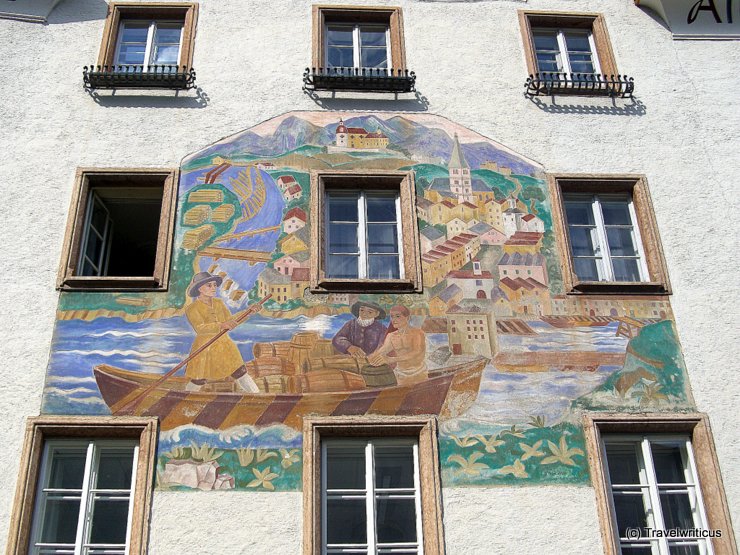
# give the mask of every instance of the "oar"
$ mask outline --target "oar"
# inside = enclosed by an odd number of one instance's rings
[[[134,414],[134,410],[148,393],[165,381],[215,342],[222,336],[232,330],[223,329],[213,337],[153,383],[140,392],[132,399],[114,413],[118,414],[125,415],[130,415]],[[240,315],[234,319],[238,325],[255,313],[261,310],[262,306],[273,294],[268,294],[257,303],[252,305]]]

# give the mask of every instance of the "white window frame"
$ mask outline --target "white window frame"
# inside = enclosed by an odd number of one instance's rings
[[[391,48],[390,25],[379,23],[336,23],[326,22],[324,29],[324,53],[325,58],[323,61],[324,66],[329,68],[328,58],[329,56],[329,27],[343,27],[352,28],[353,36],[353,64],[352,69],[363,69],[361,62],[361,40],[360,29],[373,27],[380,28],[384,28],[385,32],[386,46],[387,68],[365,68],[368,69],[385,69],[389,71],[393,69],[392,65]]]
[[[534,43],[534,38],[537,33],[550,33],[555,32],[559,50],[556,59],[560,67],[558,72],[567,73],[574,73],[572,70],[566,41],[565,34],[571,33],[587,35],[591,52],[592,61],[594,68],[594,74],[600,74],[601,70],[595,42],[592,31],[588,30],[569,28],[558,28],[536,27],[531,30],[532,34],[533,48],[535,63],[537,63],[537,49]],[[538,65],[538,71],[542,71]]]
[[[670,546],[691,545],[698,546],[701,555],[713,555],[714,551],[711,542],[705,538],[688,539],[668,538],[632,538],[618,537],[617,517],[614,502],[614,488],[620,491],[641,490],[648,525],[654,530],[666,530],[666,524],[661,510],[660,497],[661,488],[665,491],[666,486],[675,486],[674,490],[687,490],[692,504],[692,513],[695,529],[710,530],[698,477],[691,439],[686,435],[652,434],[628,434],[610,433],[603,434],[600,447],[609,498],[610,511],[616,544],[621,551],[621,547],[640,546],[651,546],[654,555],[670,555]],[[613,484],[610,475],[606,448],[608,444],[632,445],[637,447],[640,484]],[[682,447],[682,458],[686,483],[676,484],[663,484],[659,487],[652,456],[651,444],[673,445]]]
[[[326,189],[325,194],[324,211],[324,220],[326,228],[322,232],[324,236],[324,245],[325,259],[322,264],[324,268],[328,268],[328,257],[332,254],[329,249],[329,235],[328,226],[332,223],[329,217],[329,206],[328,197],[337,192],[358,195],[358,220],[357,224],[358,252],[354,253],[336,253],[349,255],[353,254],[358,257],[358,277],[345,279],[371,279],[381,281],[388,279],[405,279],[405,275],[402,220],[400,191],[393,190],[395,197],[396,224],[397,232],[397,253],[385,253],[389,254],[397,254],[399,278],[368,278],[368,257],[370,256],[367,243],[367,206],[366,195],[376,193],[386,194],[390,191],[386,189]]]
[[[639,224],[635,210],[632,195],[618,194],[564,193],[563,198],[564,209],[570,201],[585,201],[590,199],[594,221],[595,232],[598,243],[594,245],[594,254],[599,282],[616,282],[612,262],[613,258],[635,258],[633,257],[612,257],[609,248],[601,206],[602,202],[624,201],[626,200],[632,224],[632,239],[635,248],[640,281],[622,283],[640,283],[649,281],[649,274]],[[579,257],[573,256],[572,249],[569,254],[572,258],[575,273],[575,262]],[[566,221],[566,230],[570,240],[570,223]],[[578,223],[573,226],[579,227]]]
[[[421,493],[418,440],[413,438],[332,438],[321,441],[321,535],[322,555],[330,555],[348,553],[389,554],[397,550],[416,550],[418,555],[424,555],[424,548],[422,520]],[[345,544],[329,547],[327,543],[327,528],[326,524],[327,502],[329,496],[344,498],[365,498],[367,525],[367,544]],[[379,544],[377,540],[376,511],[376,494],[385,494],[406,499],[413,497],[415,504],[416,530],[417,542]],[[364,443],[365,459],[365,488],[361,490],[327,490],[327,445],[356,446]],[[414,472],[414,488],[377,488],[375,483],[374,462],[374,451],[377,446],[393,446],[397,445],[412,445]]]
[[[155,66],[159,64],[152,64],[151,60],[154,43],[154,39],[158,25],[165,25],[180,24],[180,36],[176,66],[180,65],[182,53],[185,22],[182,20],[154,20],[148,21],[147,41],[146,44],[143,64],[119,64],[118,60],[126,24],[133,23],[147,23],[147,20],[123,19],[120,23],[117,36],[114,58],[114,65],[142,67],[142,72],[148,72],[151,66]],[[170,66],[174,64],[164,64],[164,67]]]
[[[35,555],[41,549],[56,549],[58,553],[74,553],[74,555],[85,555],[91,550],[108,550],[112,553],[122,551],[127,555],[129,554],[133,511],[135,497],[136,476],[139,457],[139,441],[123,439],[117,440],[84,440],[52,439],[45,442],[39,476],[39,486],[36,497],[29,552]],[[89,541],[92,530],[93,510],[93,497],[100,491],[120,497],[128,497],[128,510],[125,537],[125,544],[93,544]],[[67,493],[74,499],[80,498],[80,504],[75,545],[42,543],[38,541],[42,532],[47,498],[49,494],[63,495]],[[68,448],[86,448],[84,476],[81,490],[55,489],[47,487],[51,450],[59,447]],[[132,474],[129,488],[117,490],[96,489],[91,486],[96,480],[101,448],[133,448]]]
[[[107,274],[113,230],[113,222],[108,209],[95,190],[91,189],[89,194],[89,198],[87,204],[87,213],[85,217],[84,229],[80,249],[80,254],[76,274],[82,276],[85,263],[87,260],[95,271],[94,276],[103,276]],[[86,254],[91,232],[95,234],[100,238],[101,244],[100,256],[95,262]],[[105,228],[101,231],[96,229],[92,224],[93,214],[96,209],[98,205],[105,215]]]

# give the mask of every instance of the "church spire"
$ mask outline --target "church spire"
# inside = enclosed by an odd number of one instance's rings
[[[457,133],[454,133],[454,142],[452,151],[450,159],[448,166],[450,168],[470,168],[465,158],[460,145]]]

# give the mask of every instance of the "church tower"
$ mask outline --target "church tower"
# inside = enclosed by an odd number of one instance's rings
[[[335,133],[336,133],[336,146],[341,147],[348,147],[348,132],[347,128],[344,124],[343,120],[340,117],[340,121]]]
[[[465,158],[460,145],[457,133],[455,133],[453,148],[448,166],[450,186],[450,191],[457,196],[458,202],[461,203],[466,201],[470,202],[474,201],[470,168]]]

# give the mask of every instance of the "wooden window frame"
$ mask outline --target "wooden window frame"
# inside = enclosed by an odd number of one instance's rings
[[[389,69],[402,71],[406,69],[406,58],[405,53],[402,11],[400,7],[388,6],[331,5],[313,5],[312,10],[312,67],[319,68],[326,67],[325,60],[326,53],[325,48],[326,35],[325,31],[327,23],[349,24],[376,23],[387,25],[389,29],[391,58],[389,62]]]
[[[711,540],[715,555],[738,555],[727,501],[708,417],[705,413],[662,414],[658,413],[634,414],[604,413],[585,413],[583,420],[590,471],[597,502],[604,553],[608,555],[618,555],[620,551],[611,505],[608,478],[605,471],[605,461],[602,454],[602,437],[603,433],[616,434],[686,434],[690,437],[698,475],[697,480],[702,492],[710,492],[703,498],[709,529],[722,531],[722,536]]]
[[[553,226],[560,252],[565,291],[569,294],[626,294],[667,295],[671,293],[671,289],[650,195],[645,176],[629,174],[617,175],[583,174],[548,174],[548,183],[553,206],[552,210]],[[633,282],[617,282],[581,281],[576,274],[571,253],[571,246],[565,213],[563,192],[604,194],[613,193],[627,193],[631,195],[637,222],[633,223],[638,227],[649,279],[645,281]]]
[[[133,485],[134,500],[131,516],[131,528],[129,540],[129,555],[142,555],[147,554],[148,534],[156,457],[158,422],[157,418],[137,417],[85,417],[63,416],[30,417],[27,421],[13,508],[11,516],[7,551],[7,555],[24,555],[28,549],[33,521],[41,461],[46,439],[139,439],[139,451],[136,470],[136,481]]]
[[[437,436],[437,422],[435,417],[324,417],[303,419],[303,555],[319,555],[321,551],[321,494],[321,440],[327,438],[412,437],[417,439],[419,455],[419,474],[422,516],[422,537],[424,553],[432,555],[444,552],[444,537],[442,515],[440,469]]]
[[[136,290],[149,291],[165,291],[168,286],[170,261],[174,231],[177,187],[179,175],[179,169],[119,168],[78,168],[68,218],[57,284],[57,289],[73,291],[87,290],[104,291]],[[154,180],[162,180],[163,192],[154,271],[152,276],[77,276],[77,271],[84,228],[90,190],[96,186],[96,181],[103,181],[107,179],[126,180],[125,187],[150,186]]]
[[[518,10],[518,12],[528,73],[532,75],[539,72],[535,51],[533,28],[547,28],[564,30],[573,29],[583,29],[591,31],[596,51],[592,53],[597,59],[600,73],[611,76],[618,74],[617,66],[608,33],[604,16],[598,13]]]
[[[122,20],[131,19],[165,19],[183,21],[183,29],[181,39],[181,46],[178,66],[192,67],[195,34],[198,10],[198,4],[189,2],[155,3],[121,2],[109,2],[108,12],[104,27],[100,52],[98,58],[98,66],[114,66],[120,26]]]
[[[311,229],[310,288],[312,293],[333,292],[420,292],[422,288],[420,246],[416,216],[416,203],[415,180],[413,172],[385,171],[362,172],[354,171],[322,171],[312,170],[311,175],[310,217],[312,224]],[[344,186],[353,189],[391,189],[399,191],[402,232],[400,244],[403,254],[403,279],[359,279],[327,278],[324,271],[325,250],[324,239],[325,217],[323,206],[327,187]]]

